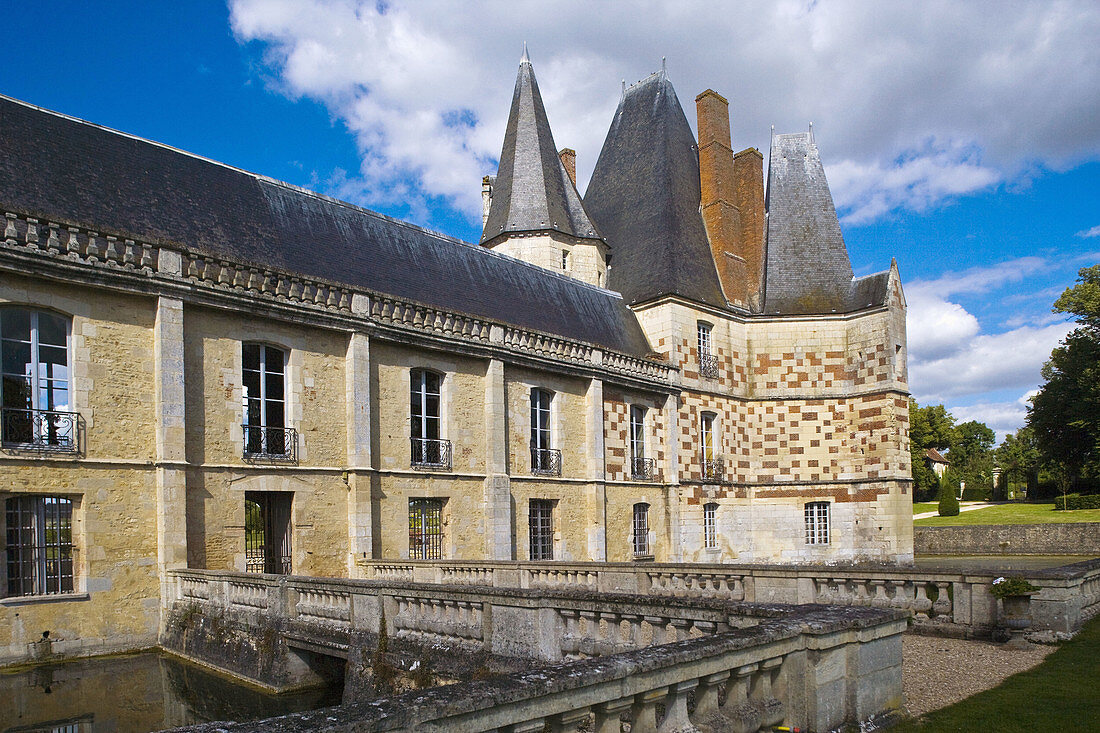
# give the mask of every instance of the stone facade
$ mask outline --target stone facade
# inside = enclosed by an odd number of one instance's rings
[[[890,270],[886,300],[857,311],[798,316],[766,315],[669,296],[630,307],[604,288],[607,247],[601,239],[515,233],[496,241],[497,250],[556,251],[551,273],[507,266],[531,282],[549,278],[563,300],[542,304],[552,314],[571,306],[595,320],[591,303],[603,303],[648,343],[632,352],[606,346],[615,334],[578,338],[586,323],[550,330],[532,327],[506,313],[490,317],[470,293],[468,310],[225,256],[151,235],[143,238],[62,209],[44,214],[7,205],[0,251],[0,310],[59,314],[68,326],[69,411],[79,415],[80,433],[73,450],[37,450],[6,439],[0,454],[0,503],[27,495],[72,501],[73,589],[59,594],[9,592],[6,563],[0,568],[0,664],[44,653],[87,653],[153,645],[159,633],[168,571],[184,567],[225,571],[265,570],[324,577],[362,577],[365,562],[409,559],[519,561],[531,559],[534,530],[554,561],[591,562],[832,563],[865,560],[906,563],[912,556],[903,296],[896,267]],[[273,429],[247,429],[246,349],[250,345],[285,359],[262,382],[281,415]],[[547,435],[561,462],[544,471],[532,459],[532,390],[549,392]],[[415,434],[411,392],[421,371],[438,380],[437,433]],[[703,474],[699,417],[713,415],[714,451],[722,470]],[[463,257],[479,257],[497,268],[502,255],[437,238]],[[630,415],[643,408],[640,455],[632,445]],[[569,282],[560,272],[562,248],[571,250],[571,275],[591,284]],[[824,505],[810,544],[809,503]],[[699,353],[698,324],[710,329],[710,352]],[[699,368],[707,355],[716,357],[717,371]],[[536,528],[531,508],[550,512]]]

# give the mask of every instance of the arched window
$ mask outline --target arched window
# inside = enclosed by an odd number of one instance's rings
[[[530,441],[532,460],[532,472],[538,474],[561,475],[561,455],[559,450],[554,449],[552,443],[552,409],[553,393],[542,388],[533,388],[530,395],[531,403],[531,434]]]
[[[450,443],[441,439],[441,389],[442,377],[437,373],[422,369],[413,369],[410,374],[410,417],[411,463],[414,467],[449,468],[451,464]]]
[[[71,411],[69,360],[70,319],[53,313],[21,307],[0,307],[0,371],[2,375],[0,382],[0,431],[4,444],[47,450],[77,450],[78,432],[78,416]]]
[[[242,346],[243,395],[242,399],[246,457],[290,457],[296,445],[295,435],[286,428],[285,385],[286,352],[273,346],[245,342]]]
[[[652,555],[649,540],[649,503],[636,503],[633,507],[632,537],[633,553],[635,557],[645,557]]]

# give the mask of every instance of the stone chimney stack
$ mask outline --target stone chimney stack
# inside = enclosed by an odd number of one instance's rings
[[[701,201],[701,210],[719,277],[726,299],[734,305],[752,311],[759,311],[761,304],[763,265],[763,198],[762,155],[754,149],[745,150],[735,156],[732,149],[728,108],[728,100],[709,88],[696,98],[697,107]]]
[[[559,153],[559,157],[573,186],[576,187],[576,153],[574,149],[564,148]]]
[[[487,175],[483,177],[482,186],[483,210],[483,231],[488,218],[492,200],[492,191],[494,180],[493,176]]]

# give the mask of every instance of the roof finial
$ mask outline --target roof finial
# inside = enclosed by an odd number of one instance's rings
[[[662,75],[667,75],[666,58],[665,56],[662,56],[662,65],[661,69]]]
[[[809,123],[809,135],[811,144],[814,143],[813,127],[813,123],[811,120]]]
[[[530,64],[530,61],[528,53],[527,44],[525,40],[523,43],[523,53],[520,61],[521,65],[525,63]]]

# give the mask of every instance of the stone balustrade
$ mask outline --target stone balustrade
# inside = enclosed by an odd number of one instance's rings
[[[621,731],[625,722],[637,733],[690,730],[702,725],[718,730],[757,731],[783,725],[823,731],[870,719],[901,706],[901,635],[907,622],[898,612],[869,608],[769,608],[748,628],[729,628],[702,618],[708,614],[749,611],[743,605],[701,600],[691,604],[669,599],[661,617],[658,600],[624,596],[582,599],[559,594],[534,597],[566,619],[562,645],[577,647],[579,659],[503,677],[417,691],[394,697],[248,723],[199,725],[186,729],[193,732],[327,729],[333,731],[401,731],[424,730],[471,731]],[[430,635],[456,623],[478,627],[477,605],[459,598],[429,597],[425,589],[409,587],[409,593],[391,587],[398,618],[407,619]],[[498,613],[507,596],[500,595],[480,611],[481,629],[501,630],[484,616]],[[190,586],[196,571],[173,572],[180,589]],[[360,582],[346,586],[386,593],[387,586]],[[213,585],[228,580],[212,573],[204,575]],[[648,644],[640,643],[647,626],[654,630]],[[516,590],[519,604],[533,598]],[[303,581],[295,579],[281,583],[288,588]],[[309,580],[322,588],[328,582]]]
[[[713,564],[477,562],[448,561],[445,566],[429,561],[402,561],[400,580],[449,585],[457,577],[477,577],[480,585],[497,588],[542,589],[572,589],[678,598],[711,598],[750,603],[816,604],[889,608],[906,612],[916,625],[926,631],[983,636],[1000,623],[1000,603],[988,592],[993,580],[1004,572],[885,566],[780,566]],[[1052,569],[1026,571],[1025,577],[1043,590],[1032,598],[1033,633],[1072,634],[1084,620],[1100,611],[1100,559]],[[366,579],[395,580],[392,561],[362,560],[358,566]]]

